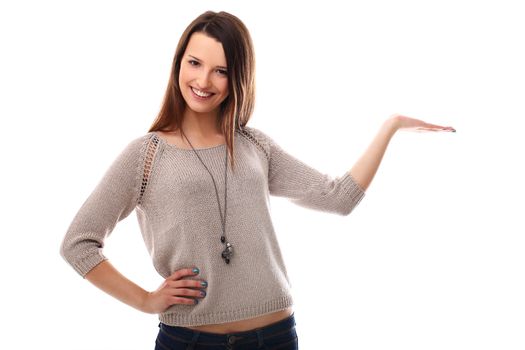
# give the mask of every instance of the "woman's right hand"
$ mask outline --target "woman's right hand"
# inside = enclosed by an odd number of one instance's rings
[[[157,314],[165,311],[166,309],[175,304],[185,304],[194,305],[198,303],[198,298],[203,298],[206,294],[204,289],[208,286],[206,281],[190,279],[180,279],[186,276],[196,276],[199,272],[197,268],[195,273],[193,268],[184,268],[176,271],[161,284],[157,290],[147,293],[144,299],[142,310],[147,313]]]

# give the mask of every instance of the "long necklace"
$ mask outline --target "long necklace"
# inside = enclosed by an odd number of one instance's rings
[[[224,250],[222,251],[221,256],[224,260],[226,264],[229,264],[231,259],[233,255],[233,245],[226,240],[226,223],[227,201],[227,167],[228,155],[227,148],[225,148],[225,187],[224,202],[225,206],[224,211],[224,216],[223,216],[220,204],[219,196],[216,183],[214,178],[210,171],[194,148],[189,140],[184,133],[181,127],[181,133],[186,139],[190,145],[192,149],[199,159],[210,175],[212,179],[215,189],[216,197],[219,209],[219,213],[221,218],[222,229],[223,233],[220,238],[220,241],[226,245]]]

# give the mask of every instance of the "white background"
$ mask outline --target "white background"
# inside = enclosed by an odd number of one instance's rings
[[[238,16],[251,31],[257,58],[257,106],[250,123],[271,135],[286,151],[322,171],[337,177],[350,169],[387,117],[395,112],[458,129],[456,133],[396,133],[365,198],[350,216],[345,217],[301,208],[282,198],[272,197],[272,215],[293,287],[300,349],[525,349],[524,225],[520,219],[524,197],[522,124],[525,92],[524,13],[515,1],[391,1],[341,2],[157,1],[153,2],[67,1],[3,1],[0,6],[0,108],[2,139],[2,235],[0,307],[2,349],[153,349],[158,329],[158,316],[139,312],[104,293],[79,276],[59,255],[59,245],[71,220],[120,150],[132,139],[146,132],[157,114],[165,90],[175,47],[184,28],[204,10],[225,10]],[[105,253],[123,274],[149,291],[156,289],[163,279],[153,269],[133,213],[118,225],[106,243]]]

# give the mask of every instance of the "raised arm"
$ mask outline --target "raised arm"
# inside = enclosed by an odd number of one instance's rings
[[[393,135],[399,130],[403,129],[417,131],[438,131],[455,132],[454,128],[427,123],[423,121],[398,114],[394,114],[384,122],[371,143],[366,150],[353,166],[350,172],[354,180],[365,190],[367,189],[375,175],[388,145]]]
[[[253,140],[263,149],[268,161],[268,187],[270,195],[287,198],[293,203],[311,209],[343,215],[348,215],[359,203],[365,194],[361,187],[355,182],[349,171],[340,176],[334,177],[319,171],[283,149],[268,135],[257,129],[245,127],[249,132]]]
[[[264,149],[269,162],[268,176],[269,192],[272,196],[286,197],[295,204],[312,209],[344,215],[349,215],[362,199],[379,166],[387,146],[390,140],[397,130],[404,129],[418,131],[456,131],[451,127],[445,127],[424,122],[419,120],[396,114],[386,120],[368,148],[351,169],[341,176],[333,177],[314,168],[284,150],[268,135],[256,128],[244,127],[252,140]]]

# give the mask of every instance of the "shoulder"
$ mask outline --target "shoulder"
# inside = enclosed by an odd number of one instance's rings
[[[148,147],[148,145],[156,143],[155,138],[157,137],[153,132],[149,132],[141,135],[135,136],[128,140],[126,144],[123,146],[122,153],[132,154],[139,155],[145,153]]]
[[[127,145],[123,148],[114,165],[115,171],[119,172],[121,177],[127,176],[131,177],[129,181],[139,187],[148,181],[149,174],[156,152],[159,141],[158,135],[153,132],[148,132],[143,134],[135,136],[128,140]],[[142,197],[143,188],[142,186],[138,200]]]
[[[148,153],[152,153],[148,149],[156,146],[154,140],[156,136],[152,133],[149,132],[141,135],[136,135],[125,141],[121,144],[120,149],[115,160],[115,165],[119,164],[122,166],[138,166],[145,161]]]
[[[245,138],[251,142],[257,147],[265,154],[268,159],[270,158],[272,139],[268,135],[257,128],[245,126],[239,130],[240,134]]]

